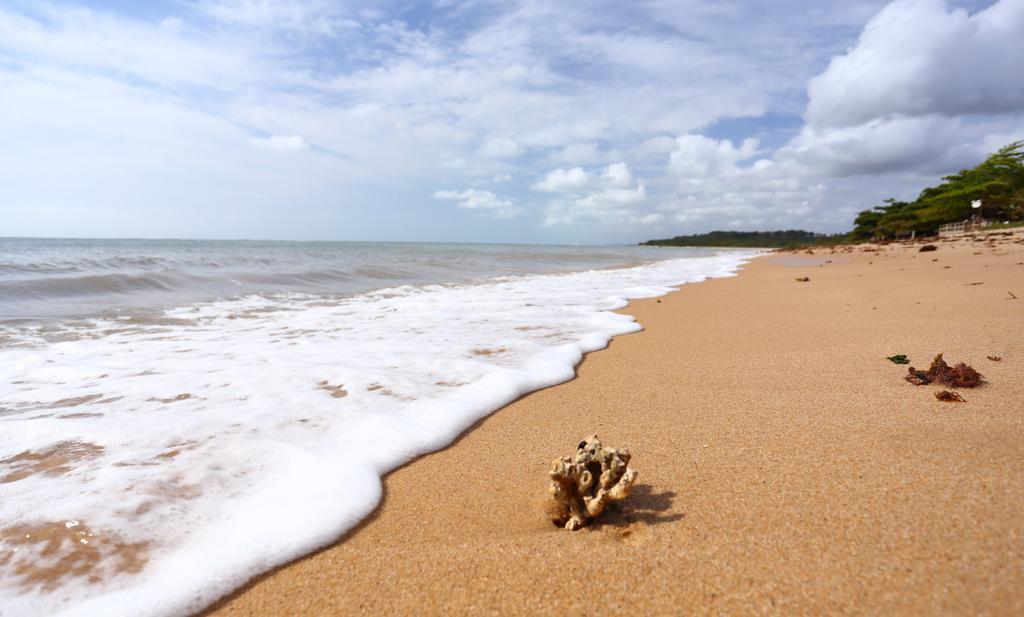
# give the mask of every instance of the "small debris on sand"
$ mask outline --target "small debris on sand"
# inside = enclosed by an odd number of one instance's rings
[[[950,391],[946,390],[942,390],[935,393],[935,397],[940,401],[947,402],[958,402],[963,403],[967,401],[961,396],[957,393]]]
[[[932,381],[924,371],[917,370],[913,367],[908,368],[908,373],[905,377],[905,380],[915,385],[927,385]]]
[[[810,280],[810,278],[805,276],[806,277],[798,277],[795,279],[797,283],[798,282],[809,282]]]
[[[887,357],[885,358],[889,360],[895,364],[908,364],[910,359],[904,354],[897,354],[892,356]]]
[[[990,355],[986,357],[988,358],[987,359],[991,361],[998,362],[1002,361],[1002,358],[999,356]]]
[[[926,244],[919,249],[919,252],[930,252],[935,251],[939,248],[937,246],[930,244]]]

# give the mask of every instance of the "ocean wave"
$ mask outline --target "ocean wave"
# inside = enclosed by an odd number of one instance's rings
[[[450,245],[358,243],[307,243],[214,241],[33,240],[0,238],[0,323],[29,319],[49,320],[206,301],[252,294],[291,292],[355,294],[395,285],[477,281],[488,277],[631,266],[683,254],[676,250],[661,250],[648,247],[535,247],[508,245]]]
[[[96,274],[73,277],[55,277],[9,281],[0,281],[0,299],[16,300],[30,298],[52,298],[97,295],[104,294],[125,294],[142,291],[170,291],[196,282],[199,278],[180,273],[158,273],[130,274]]]

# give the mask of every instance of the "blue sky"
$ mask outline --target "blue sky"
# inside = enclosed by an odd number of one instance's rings
[[[357,2],[234,0],[151,2],[14,2],[0,8],[0,236],[155,237],[536,242],[624,242],[716,229],[848,230],[855,213],[888,197],[911,198],[922,188],[1024,134],[1024,0],[989,2],[723,2],[652,0],[629,2]]]

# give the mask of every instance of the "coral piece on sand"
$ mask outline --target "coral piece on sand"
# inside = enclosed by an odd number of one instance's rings
[[[885,358],[896,364],[908,364],[910,359],[904,354],[897,354],[892,356],[891,356]]]
[[[920,247],[919,252],[928,252],[935,251],[939,248],[936,246],[931,244],[927,244]]]
[[[958,393],[946,390],[942,390],[935,393],[935,397],[940,401],[947,402],[966,402],[966,400],[960,395]]]
[[[552,497],[549,514],[553,523],[571,531],[582,527],[601,514],[610,502],[623,500],[628,496],[638,473],[628,467],[631,457],[629,451],[603,447],[595,434],[579,443],[576,453],[572,457],[566,456],[554,460],[549,475],[551,479],[549,490]]]
[[[798,277],[794,280],[796,280],[796,282],[809,282],[811,278],[807,277]]]
[[[928,385],[933,380],[923,371],[918,370],[913,367],[909,367],[907,376],[905,376],[905,380],[915,385]]]
[[[943,354],[939,353],[934,359],[926,374],[931,380],[956,388],[972,388],[981,385],[983,376],[971,367],[961,362],[951,367],[943,360]]]
[[[989,361],[999,362],[1003,359],[999,356],[990,355],[986,357]]]

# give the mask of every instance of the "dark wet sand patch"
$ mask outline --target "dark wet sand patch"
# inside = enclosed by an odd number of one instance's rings
[[[53,409],[70,407],[74,407],[92,402],[97,401],[103,398],[103,393],[93,394],[76,397],[61,399],[45,406],[44,409]]]
[[[475,348],[471,350],[471,354],[478,356],[490,356],[505,353],[509,350],[505,347],[494,348],[496,349],[482,348]]]
[[[68,440],[59,442],[38,451],[26,450],[11,457],[0,460],[0,466],[4,466],[8,469],[7,473],[0,477],[0,483],[10,483],[40,474],[47,476],[60,476],[69,473],[75,469],[75,463],[98,457],[105,451],[105,447],[92,443]]]
[[[11,580],[24,591],[37,590],[49,593],[66,583],[77,579],[97,584],[113,575],[138,573],[148,560],[147,550],[150,544],[146,542],[126,543],[115,534],[91,529],[88,525],[75,521],[58,521],[38,524],[21,524],[0,529],[0,541],[4,547],[0,551],[0,576]]]
[[[152,397],[146,400],[150,402],[173,403],[174,402],[191,399],[194,396],[189,393],[184,393],[168,398],[164,398]]]
[[[390,388],[378,383],[372,383],[365,389],[370,392],[375,392],[379,394],[407,401],[415,400],[415,397],[404,395],[397,393]]]
[[[348,392],[344,389],[344,384],[332,385],[326,379],[318,383],[318,389],[326,391],[334,398],[343,398],[348,396]]]

